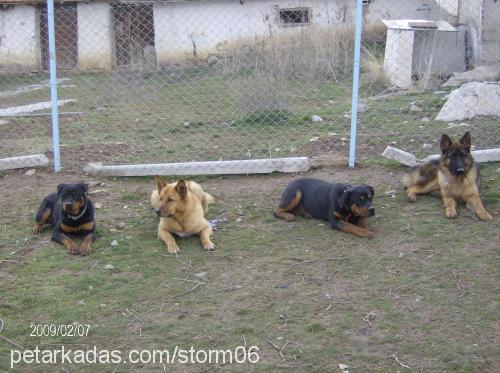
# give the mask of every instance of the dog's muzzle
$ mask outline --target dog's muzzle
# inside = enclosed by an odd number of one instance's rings
[[[159,209],[154,209],[154,210],[157,215],[157,216],[161,217],[161,210]]]

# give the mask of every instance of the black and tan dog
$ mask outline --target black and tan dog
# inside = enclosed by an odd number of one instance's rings
[[[368,185],[353,185],[344,183],[332,184],[322,180],[309,178],[292,181],[284,190],[279,205],[274,211],[275,217],[289,221],[294,220],[297,214],[305,218],[314,218],[329,221],[330,227],[362,237],[373,238],[373,233],[368,229],[365,218],[374,215],[375,211],[372,204],[374,189]]]
[[[66,248],[69,254],[77,255],[76,254],[86,255],[90,254],[92,242],[96,239],[95,230],[94,207],[87,194],[89,185],[81,183],[79,184],[60,184],[57,188],[57,193],[52,193],[44,198],[36,216],[36,223],[34,229],[34,233],[41,233],[45,224],[50,224],[54,226],[54,230],[52,236],[52,240],[63,244]],[[83,242],[79,248],[70,236],[74,236],[83,237]]]
[[[445,214],[449,219],[457,216],[456,208],[457,202],[465,202],[469,208],[473,210],[481,220],[489,221],[493,218],[485,209],[480,199],[479,190],[480,178],[479,171],[470,153],[471,143],[471,133],[467,132],[457,141],[452,141],[448,135],[443,134],[440,141],[441,155],[439,159],[409,169],[403,178],[409,201],[415,201],[418,194],[426,194],[430,193],[441,194],[445,207]]]

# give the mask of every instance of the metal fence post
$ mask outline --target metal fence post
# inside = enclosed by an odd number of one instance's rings
[[[353,68],[353,86],[352,97],[351,120],[350,146],[349,153],[349,167],[353,169],[355,165],[356,143],[357,121],[359,89],[360,66],[361,52],[361,45],[363,9],[363,0],[357,0],[356,14],[355,37],[354,65]]]
[[[58,111],[58,100],[57,83],[56,60],[55,34],[54,15],[54,0],[48,0],[47,3],[49,51],[50,81],[51,103],[52,134],[53,149],[54,157],[54,172],[60,172],[61,168],[60,153],[59,130]]]

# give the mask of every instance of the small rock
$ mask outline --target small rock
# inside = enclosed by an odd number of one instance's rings
[[[100,181],[91,181],[93,182],[89,182],[88,184],[90,187],[101,186],[105,186],[105,183],[104,183]]]
[[[88,288],[90,289],[88,290],[92,290],[95,288],[91,285],[90,284]]]
[[[348,139],[344,137],[340,138],[340,140],[346,142]]]
[[[86,303],[82,300],[80,300],[76,303],[79,305],[83,305]]]
[[[431,120],[427,117],[423,117],[419,120],[421,121],[424,122],[428,122]]]
[[[329,137],[338,136],[338,134],[334,132],[329,132],[328,135]]]
[[[415,102],[414,102],[410,104],[410,111],[417,112],[423,110],[417,106]]]
[[[118,227],[123,229],[124,227],[125,229],[126,223],[124,222],[119,222],[118,225]]]
[[[117,240],[113,240],[111,243],[111,247],[112,245],[113,247],[118,245],[118,244]]]
[[[187,128],[188,127],[190,126],[190,123],[188,122],[186,122],[182,125]]]
[[[280,152],[281,150],[282,149],[278,147],[273,150],[276,152]]]
[[[3,125],[5,125],[9,123],[9,121],[3,120],[0,119],[0,126]]]
[[[432,145],[427,143],[426,143],[424,144],[423,144],[422,148],[427,150],[432,149]]]
[[[128,209],[128,205],[124,205],[123,208],[124,209]]]
[[[117,233],[118,231],[118,230],[114,228],[110,228],[109,231],[112,233]]]
[[[105,264],[105,269],[114,269],[115,267],[111,264],[107,264],[106,266]]]
[[[316,115],[313,115],[312,117],[312,121],[315,122],[322,122],[323,120],[320,116]]]
[[[195,277],[201,280],[205,280],[206,276],[207,276],[207,272],[202,272],[194,274],[194,278]]]
[[[31,169],[27,171],[26,170],[25,175],[30,176],[34,175],[36,172],[36,170],[35,169]]]
[[[240,217],[236,219],[237,222],[241,222],[243,219]]]
[[[102,203],[95,203],[94,206],[97,210],[98,209],[102,208]]]
[[[402,258],[406,255],[402,252],[399,253],[399,258]]]
[[[309,142],[315,142],[319,140],[319,137],[315,136],[317,137],[311,137],[313,138],[309,139]]]
[[[104,193],[105,193],[108,191],[104,189],[96,189],[92,191],[87,192],[89,193],[87,194],[94,195]]]
[[[434,91],[433,94],[437,95],[446,94],[449,92],[445,91]]]

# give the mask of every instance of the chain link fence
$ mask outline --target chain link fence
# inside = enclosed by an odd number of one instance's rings
[[[249,1],[125,1],[55,2],[55,29],[62,167],[66,169],[79,169],[86,163],[126,164],[251,159],[304,156],[314,157],[319,163],[347,159],[350,125],[356,2],[352,0],[313,0],[283,1],[253,0]],[[471,131],[476,149],[500,146],[499,27],[500,3],[494,0],[365,0],[360,91],[357,158],[363,160],[377,158],[388,144],[422,156],[438,152],[439,135],[445,132],[456,136],[467,130]],[[49,102],[47,13],[45,4],[14,0],[0,1],[0,76],[0,158],[42,153],[52,159],[50,106]]]

